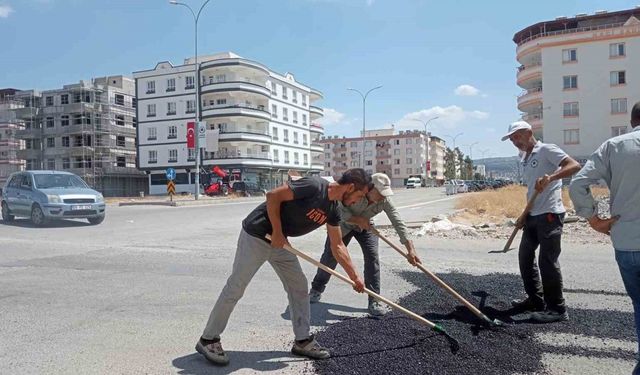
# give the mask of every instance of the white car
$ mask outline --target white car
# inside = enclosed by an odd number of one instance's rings
[[[422,179],[413,177],[408,179],[406,184],[406,188],[417,188],[421,187],[421,180]]]
[[[455,183],[457,187],[457,193],[467,193],[469,190],[468,185],[462,180],[455,180]]]
[[[458,187],[454,180],[448,180],[444,182],[445,191],[446,195],[450,195],[457,194],[458,192]]]

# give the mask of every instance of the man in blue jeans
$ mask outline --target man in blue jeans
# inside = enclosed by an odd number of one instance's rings
[[[584,167],[573,179],[570,186],[570,195],[577,214],[587,219],[591,227],[596,231],[610,235],[615,249],[615,255],[625,287],[633,303],[635,320],[640,352],[640,101],[633,106],[631,117],[632,132],[609,139],[603,143],[590,158]],[[590,185],[596,184],[604,180],[610,191],[611,219],[598,218],[597,206],[590,191]],[[632,375],[640,375],[640,360],[635,367]]]

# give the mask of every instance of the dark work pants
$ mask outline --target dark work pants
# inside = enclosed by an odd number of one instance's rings
[[[343,244],[348,245],[352,238],[355,238],[362,250],[364,258],[364,280],[366,288],[380,294],[380,273],[378,247],[378,237],[369,231],[359,231],[352,230],[343,236]],[[322,293],[325,289],[331,275],[322,269],[318,268],[317,272],[312,282],[312,289]],[[331,250],[329,237],[327,236],[323,253],[320,261],[324,265],[329,267],[334,270],[337,265],[337,261],[334,257]],[[374,300],[369,296],[369,302]]]
[[[566,311],[565,301],[563,297],[563,284],[560,264],[558,260],[561,250],[561,237],[563,229],[564,214],[547,213],[534,216],[529,215],[526,220],[519,249],[519,265],[525,291],[532,301],[540,304],[545,303],[548,309],[562,313]],[[535,250],[540,247],[538,263],[537,265]]]

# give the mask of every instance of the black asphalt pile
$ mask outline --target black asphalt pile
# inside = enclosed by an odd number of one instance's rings
[[[535,340],[534,336],[539,333],[561,333],[593,336],[605,340],[611,338],[635,341],[633,314],[613,311],[569,309],[570,321],[548,324],[536,324],[528,320],[528,316],[510,310],[510,300],[522,297],[522,283],[519,275],[507,274],[494,274],[479,276],[457,273],[438,275],[491,318],[497,318],[509,324],[505,328],[484,328],[475,316],[421,273],[403,272],[401,276],[417,286],[418,290],[397,301],[403,306],[444,327],[446,331],[460,342],[461,348],[457,354],[453,354],[445,338],[400,313],[393,312],[381,319],[363,318],[348,319],[332,325],[317,334],[319,342],[332,350],[333,358],[313,362],[315,369],[320,374],[493,374],[543,374],[547,372],[541,362],[543,353],[573,354],[634,360],[634,353],[629,351],[602,351],[573,347],[548,346]]]

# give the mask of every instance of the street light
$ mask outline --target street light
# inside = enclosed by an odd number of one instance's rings
[[[452,139],[453,143],[453,149],[452,149],[454,153],[454,174],[457,178],[458,174],[457,167],[457,155],[455,154],[456,144],[456,139],[460,136],[464,134],[461,132],[454,136],[446,135],[444,136]]]
[[[473,143],[468,145],[464,145],[464,146],[469,147],[470,152],[469,156],[472,161],[473,159],[472,152],[473,146],[479,143],[480,142],[473,142]]]
[[[439,116],[435,116],[435,117],[429,119],[425,121],[418,119],[412,119],[412,121],[421,122],[424,126],[425,135],[426,139],[426,158],[425,177],[425,184],[429,178],[429,146],[429,138],[427,130],[427,126],[430,122],[439,118]]]
[[[375,90],[378,89],[382,88],[382,86],[378,86],[369,90],[364,94],[360,91],[356,89],[352,88],[347,88],[347,90],[357,92],[362,97],[363,105],[363,124],[362,143],[363,141],[361,160],[361,167],[364,168],[364,164],[365,142],[365,133],[366,127],[365,127],[366,105],[366,99],[369,94],[370,93]]]
[[[191,7],[187,4],[173,0],[168,2],[172,5],[180,5],[185,7],[190,11],[194,18],[195,54],[195,65],[194,63],[195,79],[197,80],[196,97],[196,114],[195,123],[196,131],[195,142],[196,156],[195,167],[196,171],[195,176],[195,200],[199,200],[200,190],[200,164],[201,154],[199,134],[199,128],[202,117],[200,101],[201,89],[198,60],[198,23],[200,15],[204,7],[208,4],[210,0],[206,0],[202,5],[196,14]]]

